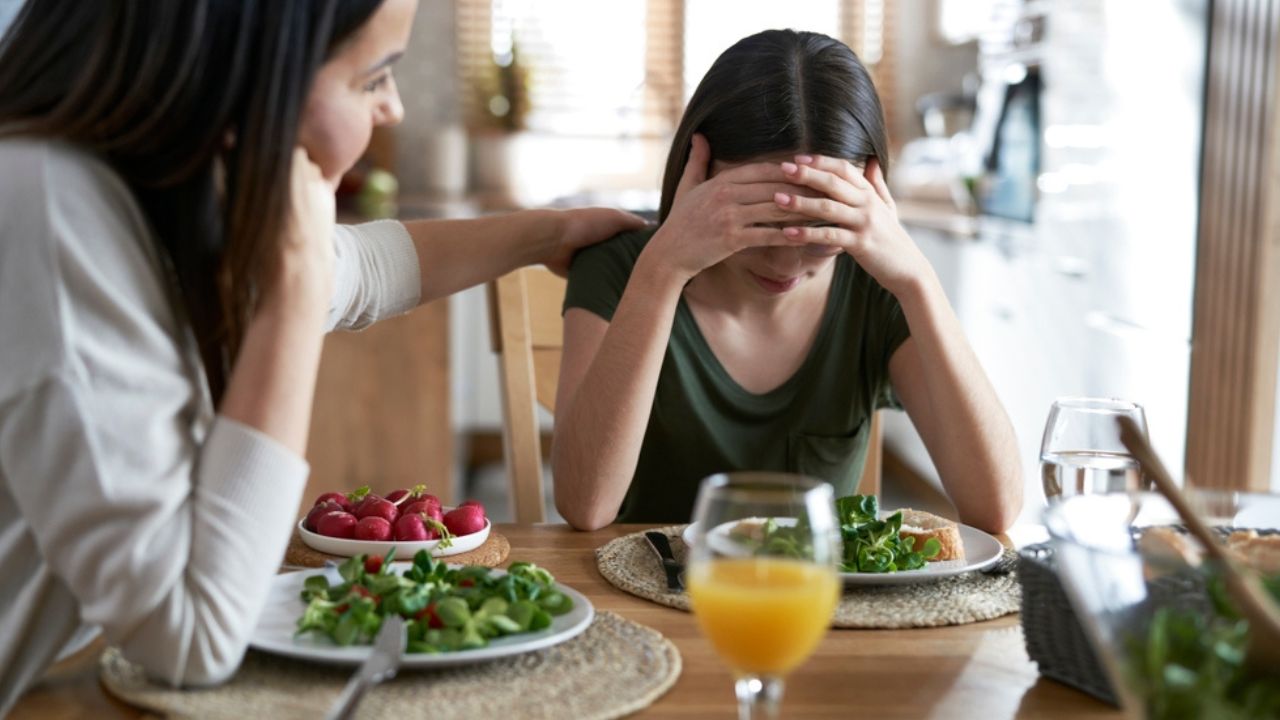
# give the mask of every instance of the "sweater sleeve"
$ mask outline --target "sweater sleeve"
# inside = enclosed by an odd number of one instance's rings
[[[0,481],[5,482],[20,521],[0,532],[30,532],[45,571],[57,578],[75,598],[81,623],[101,626],[108,639],[155,676],[174,684],[216,682],[233,674],[245,650],[286,547],[308,473],[306,462],[272,439],[239,423],[212,415],[188,330],[174,312],[147,227],[127,188],[107,167],[80,153],[50,150],[37,145],[0,155],[18,169],[0,201],[0,337],[19,337],[6,347],[0,365]],[[5,624],[40,625],[43,619],[37,606],[22,618],[1,607]]]
[[[378,221],[354,226],[337,226],[335,230],[335,264],[334,293],[330,308],[328,328],[354,330],[363,328],[379,320],[405,312],[416,306],[421,298],[421,280],[416,249],[406,228],[398,221]]]

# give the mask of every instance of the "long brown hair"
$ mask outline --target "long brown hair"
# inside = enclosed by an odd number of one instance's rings
[[[728,162],[741,162],[786,152],[808,152],[860,162],[875,157],[887,179],[889,167],[888,145],[882,106],[868,71],[846,44],[823,34],[788,30],[768,30],[742,39],[720,55],[699,84],[689,102],[674,137],[665,170],[658,221],[665,220],[674,201],[674,194],[689,158],[692,136],[699,132],[707,138],[713,158]]]
[[[383,0],[28,0],[0,42],[0,126],[5,132],[67,141],[101,157],[129,184],[174,271],[186,314],[194,327],[214,401],[219,400],[256,300],[259,273],[274,256],[287,208],[291,159],[306,98],[319,66],[372,15]]]

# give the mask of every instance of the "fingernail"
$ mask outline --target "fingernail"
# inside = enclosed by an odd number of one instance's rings
[[[790,237],[798,237],[801,232],[800,228],[792,227],[788,227],[783,230],[784,235]]]
[[[811,164],[815,158],[809,155],[797,155],[795,159],[797,163],[804,164]]]
[[[788,162],[781,163],[781,168],[785,174],[793,174],[798,172],[798,167],[795,163]]]
[[[790,205],[791,201],[791,197],[784,193],[778,193],[774,194],[774,201],[779,205],[785,206]]]

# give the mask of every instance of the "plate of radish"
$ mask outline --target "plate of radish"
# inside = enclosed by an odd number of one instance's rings
[[[443,507],[437,498],[420,485],[413,488],[393,490],[384,497],[373,493],[367,485],[349,493],[327,492],[319,496],[311,509],[298,523],[299,536],[307,546],[324,553],[348,557],[363,555],[385,556],[392,552],[390,559],[408,560],[422,549],[437,557],[445,557],[477,549],[488,538],[491,526],[482,505],[475,501],[467,501],[456,507]]]

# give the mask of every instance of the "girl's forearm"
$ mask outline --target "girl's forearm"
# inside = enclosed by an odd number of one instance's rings
[[[557,409],[555,440],[552,452],[557,508],[572,526],[589,531],[607,525],[614,520],[634,475],[683,283],[647,264],[641,256],[596,353],[574,394]]]
[[[934,272],[930,272],[898,296],[918,353],[935,431],[933,445],[929,448],[946,490],[964,521],[994,531],[1008,528],[1021,509],[1023,489],[1016,437],[1006,412],[964,334]]]

